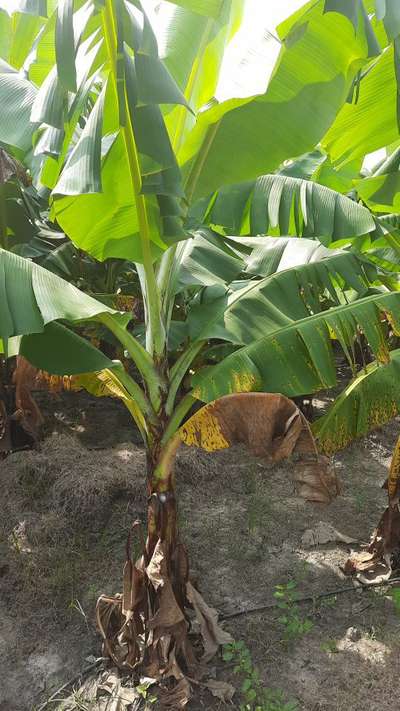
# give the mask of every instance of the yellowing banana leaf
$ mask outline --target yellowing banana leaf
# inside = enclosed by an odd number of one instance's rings
[[[340,301],[335,287],[340,283],[347,288],[354,288],[359,295],[366,294],[368,282],[362,262],[350,252],[333,253],[328,250],[315,250],[315,243],[309,240],[294,241],[289,238],[265,238],[262,252],[263,268],[267,275],[259,280],[240,281],[223,291],[214,287],[203,290],[200,301],[191,306],[188,317],[189,332],[193,340],[223,339],[240,345],[251,344],[258,338],[278,333],[282,329],[293,327],[327,308],[322,297],[328,298],[339,306]],[[257,253],[249,257],[249,271],[260,271]],[[279,251],[282,261],[281,270],[279,264]],[[273,242],[268,250],[269,239]],[[262,249],[260,244],[258,256]],[[297,250],[297,265],[295,255]]]
[[[352,352],[355,340],[363,333],[379,363],[389,363],[390,356],[383,319],[388,319],[396,333],[400,333],[400,320],[399,315],[400,293],[384,293],[365,297],[349,304],[341,305],[276,328],[267,335],[257,337],[247,346],[240,348],[217,365],[199,370],[193,378],[194,396],[207,402],[229,393],[256,390],[265,390],[271,392],[280,392],[290,397],[301,395],[332,387],[336,384],[336,370],[331,343],[330,330],[334,332],[349,359],[353,361]]]
[[[353,379],[325,414],[313,423],[312,429],[317,441],[319,450],[330,456],[337,451],[346,447],[355,439],[366,435],[372,430],[385,424],[400,413],[400,350],[391,351],[389,363],[383,365],[376,362],[370,364]]]

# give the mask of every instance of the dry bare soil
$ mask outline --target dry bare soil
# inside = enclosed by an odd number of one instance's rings
[[[100,642],[94,626],[94,606],[98,594],[119,592],[127,529],[134,518],[145,518],[145,455],[122,407],[117,401],[97,401],[85,395],[42,396],[41,406],[46,416],[46,435],[39,451],[15,453],[0,464],[0,711],[31,711],[87,664],[86,658],[100,655]],[[275,586],[293,581],[299,594],[313,594],[349,585],[340,570],[352,546],[333,542],[313,547],[303,541],[305,531],[324,521],[356,540],[366,542],[385,505],[385,493],[381,490],[400,423],[395,421],[343,451],[334,461],[343,484],[343,494],[328,507],[319,507],[296,498],[291,480],[291,464],[269,467],[237,449],[214,455],[182,450],[176,470],[180,496],[180,525],[203,596],[224,614],[274,601]],[[280,610],[239,617],[223,623],[236,639],[246,642],[266,688],[282,690],[284,700],[296,700],[299,711],[391,711],[399,708],[400,617],[387,589],[349,593],[301,606],[301,617],[312,620],[312,630],[285,642],[285,625],[279,622]],[[212,665],[216,678],[230,681],[237,689],[231,708],[240,708],[240,676],[219,657]],[[188,709],[219,709],[225,706],[202,690],[189,705]]]

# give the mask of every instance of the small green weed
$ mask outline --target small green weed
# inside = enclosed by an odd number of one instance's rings
[[[392,588],[389,593],[388,593],[391,598],[393,601],[396,613],[400,616],[400,588]]]
[[[262,685],[258,670],[254,667],[249,649],[242,641],[230,643],[224,647],[223,657],[226,662],[235,661],[234,673],[241,674],[243,681],[241,688],[241,694],[244,702],[239,706],[240,711],[297,711],[298,707],[297,702],[292,700],[285,702],[283,692],[280,690],[265,688]]]
[[[135,687],[136,690],[142,698],[148,704],[153,704],[157,701],[157,697],[153,695],[149,694],[149,687],[153,684],[153,680],[148,680],[150,681],[145,681]]]
[[[298,584],[292,580],[285,584],[275,586],[274,596],[277,600],[277,605],[284,613],[277,619],[284,626],[284,642],[292,642],[308,633],[312,629],[313,625],[312,621],[307,618],[302,618],[300,614],[300,607],[296,604],[297,594],[296,589]]]
[[[335,595],[336,596],[327,597],[318,599],[317,604],[318,609],[329,609],[334,608],[337,604],[337,596]]]
[[[339,651],[337,647],[337,641],[331,638],[322,643],[321,645],[321,649],[326,652],[334,653],[338,653]]]

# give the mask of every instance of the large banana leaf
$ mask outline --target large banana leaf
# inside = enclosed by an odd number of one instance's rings
[[[393,47],[383,53],[361,81],[358,99],[356,103],[344,105],[330,129],[323,140],[323,145],[330,155],[333,161],[340,162],[350,161],[358,157],[362,157],[373,151],[391,144],[398,139],[397,108],[397,87],[395,69],[395,56]]]
[[[330,455],[345,447],[356,438],[366,435],[373,428],[381,426],[400,413],[400,350],[395,350],[390,353],[390,362],[385,365],[375,362],[371,363],[353,379],[329,409],[327,413],[316,421],[312,427],[314,434],[317,438],[320,451]]]
[[[400,148],[396,148],[383,162],[376,171],[372,175],[359,180],[354,181],[354,187],[361,198],[368,207],[376,212],[385,212],[394,213],[400,211]]]
[[[383,114],[389,117],[394,108],[398,128],[400,128],[400,113],[398,103],[400,92],[400,6],[397,0],[376,0],[374,4],[369,0],[352,0],[348,2],[341,0],[325,0],[325,12],[333,11],[343,14],[348,17],[356,28],[360,15],[360,9],[365,13],[366,9],[371,14],[375,11],[375,15],[373,23],[376,36],[379,36],[379,40],[384,47],[391,43],[393,44],[393,60],[394,80],[395,82],[393,98],[397,94],[397,106],[384,106]],[[378,118],[374,112],[370,110],[370,118],[372,122]],[[361,82],[361,93],[363,90],[363,85]],[[359,86],[357,89],[357,98],[359,91]]]
[[[376,277],[375,269],[370,267],[367,261],[362,263],[343,250],[328,248],[321,244],[318,240],[302,238],[297,240],[290,237],[271,237],[260,236],[256,237],[230,237],[228,244],[242,251],[242,258],[245,262],[246,266],[244,271],[251,275],[266,277],[291,268],[318,263],[323,260],[323,264],[332,269],[332,275],[335,271],[342,276],[343,283],[346,283],[357,290],[361,288],[360,277],[364,282],[365,278],[373,281]]]
[[[37,93],[36,88],[20,74],[9,65],[4,62],[0,62],[0,98],[1,110],[0,133],[0,141],[4,144],[17,147],[23,151],[29,150],[35,126],[30,124],[30,117],[32,105]]]
[[[358,23],[357,33],[347,18],[324,14],[321,2],[307,12],[305,21],[300,17],[285,37],[281,55],[267,91],[257,97],[229,98],[219,103],[213,98],[225,47],[240,22],[242,0],[179,2],[178,7],[163,1],[156,17],[163,63],[159,56],[157,40],[145,12],[126,0],[113,2],[117,18],[115,39],[118,61],[110,61],[104,44],[110,47],[110,38],[104,38],[103,4],[63,2],[47,21],[33,17],[32,20],[44,23],[24,64],[30,77],[42,85],[34,99],[32,117],[38,123],[43,122],[36,151],[50,154],[43,164],[43,183],[54,188],[53,216],[76,245],[103,261],[107,256],[142,261],[135,193],[132,191],[132,154],[128,161],[127,146],[121,135],[128,113],[134,130],[148,230],[155,257],[172,242],[184,239],[180,202],[183,192],[173,148],[177,150],[178,161],[183,166],[189,199],[193,194],[207,194],[224,182],[252,178],[268,169],[275,169],[283,160],[312,148],[325,133],[347,94],[358,68],[366,62],[372,53],[368,42],[368,20]],[[22,128],[20,96],[16,105],[9,105],[9,123]],[[22,145],[25,151],[33,135],[27,130],[23,138],[10,133],[14,145]],[[195,123],[186,106],[190,101],[194,109],[200,109]],[[93,42],[108,39],[93,57]],[[0,75],[0,99],[9,74]],[[97,99],[98,84],[107,79],[107,86]],[[90,211],[100,217],[88,224],[85,217]],[[25,79],[26,89],[36,94],[36,88]],[[58,173],[67,159],[63,174],[57,182]],[[69,115],[77,102],[81,110]],[[128,103],[126,107],[123,86],[126,85]],[[235,160],[230,155],[235,144]],[[77,88],[76,96],[67,91]]]
[[[41,333],[47,324],[59,320],[75,323],[88,320],[104,321],[107,316],[112,315],[125,327],[131,315],[119,313],[92,298],[61,278],[41,267],[15,254],[0,249],[0,337],[4,341],[11,337]]]
[[[195,232],[193,236],[184,242],[177,254],[176,292],[188,287],[210,286],[218,284],[228,284],[238,277],[241,272],[246,270],[246,263],[244,255],[240,254],[234,241],[223,237],[204,228]]]
[[[388,362],[390,357],[383,318],[388,318],[396,333],[400,333],[400,320],[399,315],[400,293],[384,293],[364,297],[354,302],[338,306],[277,327],[266,335],[258,335],[249,345],[239,349],[216,366],[198,372],[193,380],[195,397],[207,402],[230,392],[257,390],[280,392],[290,397],[306,394],[334,386],[336,382],[336,371],[331,343],[332,334],[338,339],[350,361],[354,361],[353,347],[355,341],[363,332],[379,362]]]
[[[354,237],[375,231],[376,227],[374,217],[366,208],[340,193],[314,182],[283,175],[265,175],[252,182],[243,183],[223,188],[214,195],[200,217],[203,222],[221,226],[229,234],[274,234],[316,237],[325,244],[347,237]]]
[[[245,0],[236,0],[232,2],[224,0],[212,0],[212,2],[179,2],[177,8],[166,2],[160,3],[156,18],[156,26],[160,55],[192,108],[196,112],[208,103],[213,97],[217,87],[225,48],[239,24]],[[166,120],[174,149],[178,152],[190,131],[196,123],[196,117],[178,107],[169,112]]]
[[[21,340],[19,354],[25,356],[31,364],[54,375],[75,375],[83,373],[96,372],[106,369],[113,369],[114,363],[88,341],[61,324],[54,322],[50,322],[44,327],[43,332],[24,336]]]
[[[314,242],[307,240],[305,246],[297,249],[299,242],[287,238],[275,239],[268,250],[268,237],[264,243],[264,250],[260,247],[258,253],[249,256],[249,267],[252,272],[254,262],[260,264],[259,255],[263,251],[263,268],[268,275],[258,280],[240,281],[232,284],[230,290],[212,286],[202,291],[197,301],[190,309],[188,319],[189,332],[193,340],[223,339],[239,345],[251,344],[257,339],[292,325],[327,308],[326,304],[327,298],[334,304],[340,303],[335,286],[341,282],[343,288],[353,288],[361,295],[366,292],[368,283],[362,263],[352,253],[315,250]],[[285,268],[285,253],[290,255],[286,262],[292,265]],[[297,250],[297,264],[295,255]]]
[[[158,56],[157,42],[145,13],[141,13],[141,25],[137,20],[138,11],[128,2],[118,0],[116,7],[121,16],[117,28],[117,41],[121,56],[116,67],[107,56],[104,73],[107,79],[86,124],[53,192],[53,213],[59,223],[75,244],[100,260],[112,257],[143,261],[136,201],[141,199],[146,213],[147,237],[152,241],[154,258],[170,243],[186,236],[182,228],[181,209],[178,202],[183,195],[179,172],[160,105],[181,106],[183,113],[188,111],[186,98]],[[132,123],[141,174],[133,184],[132,165],[135,161],[126,132],[127,121]],[[89,224],[81,217],[85,213],[90,217],[95,212],[100,219]],[[137,197],[140,191],[145,198]]]
[[[186,179],[197,198],[224,184],[253,178],[260,174],[276,169],[285,159],[310,151],[326,132],[346,98],[355,75],[371,54],[367,39],[368,20],[358,25],[357,32],[347,19],[330,13],[323,15],[323,4],[318,1],[294,27],[284,41],[280,57],[266,92],[262,95],[245,99],[230,99],[219,104],[215,102],[199,114],[197,124],[179,153],[179,163],[183,165]],[[236,149],[232,160],[232,146]]]

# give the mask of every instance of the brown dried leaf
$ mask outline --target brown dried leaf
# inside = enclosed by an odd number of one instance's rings
[[[177,603],[167,571],[165,544],[160,540],[158,540],[151,559],[146,569],[147,576],[156,591],[160,591],[159,606],[155,613],[148,623],[149,629],[162,628],[169,628],[180,624],[185,619],[182,611]]]
[[[146,575],[156,591],[165,584],[167,577],[166,555],[164,543],[159,539],[154,549],[154,551],[150,561],[146,568]]]
[[[293,476],[297,492],[303,499],[317,503],[329,504],[340,492],[340,485],[335,472],[329,465],[329,460],[323,456],[319,456],[317,461],[298,462],[294,470]]]
[[[143,599],[145,591],[144,586],[144,577],[143,572],[139,570],[133,563],[132,561],[126,561],[123,573],[123,585],[122,608],[122,613],[127,616],[129,612],[133,612]]]
[[[127,649],[121,647],[118,637],[126,619],[122,614],[122,596],[118,595],[111,597],[103,595],[98,598],[96,609],[96,620],[99,631],[103,639],[103,645],[104,651],[114,662],[118,667],[122,666],[127,653]]]
[[[372,536],[368,550],[360,553],[354,553],[346,562],[344,568],[344,572],[348,575],[367,573],[371,575],[374,581],[387,579],[390,575],[392,571],[391,559],[394,553],[398,558],[400,550],[400,512],[397,506],[393,507],[388,507],[383,514],[377,527]],[[368,582],[365,578],[363,582]]]
[[[328,523],[320,521],[313,529],[306,530],[303,535],[301,541],[302,545],[309,547],[325,544],[331,542],[341,542],[347,544],[355,543],[356,539],[347,536],[336,530],[333,526]]]
[[[140,699],[140,695],[136,689],[122,685],[121,680],[116,673],[112,672],[98,686],[97,693],[97,697],[103,694],[109,695],[111,697],[109,706],[107,707],[115,711],[123,711],[130,706],[136,701]]]
[[[391,576],[393,559],[398,563],[400,556],[400,516],[399,505],[400,483],[400,436],[397,441],[393,452],[389,475],[384,485],[388,492],[388,506],[384,512],[371,538],[367,553],[355,554],[345,563],[344,572],[349,575],[367,572],[376,576],[374,580],[384,580]],[[369,583],[368,579],[363,581]]]
[[[9,420],[4,402],[0,399],[0,452],[10,452],[12,449],[10,426]]]
[[[19,180],[26,186],[31,185],[31,179],[23,165],[17,160],[10,155],[2,148],[0,148],[0,185],[2,185],[15,177]]]
[[[176,601],[171,584],[168,580],[161,592],[159,607],[153,616],[148,622],[149,629],[161,628],[163,630],[166,628],[174,627],[185,620],[184,616]]]
[[[233,642],[233,639],[230,634],[222,629],[218,624],[218,614],[216,610],[208,606],[198,591],[188,582],[186,588],[188,601],[192,604],[200,625],[201,634],[203,639],[204,653],[202,659],[203,663],[209,661],[215,654],[220,646]]]
[[[204,683],[206,687],[207,687],[214,697],[215,697],[226,703],[231,702],[236,691],[235,687],[230,684],[231,683],[210,679]]]
[[[292,400],[278,394],[252,392],[229,395],[207,405],[194,414],[179,430],[179,436],[186,445],[198,447],[210,452],[225,449],[236,443],[246,444],[254,456],[259,456],[268,461],[276,462],[295,454],[302,460],[294,467],[296,473],[295,480],[298,484],[299,493],[302,497],[313,501],[328,502],[338,493],[338,485],[334,472],[328,470],[328,460],[318,456],[316,445],[307,420]]]
[[[172,711],[179,711],[179,709],[183,709],[188,703],[191,697],[191,688],[187,678],[182,678],[173,688],[168,690],[164,689],[161,690],[160,695],[161,709],[169,709]]]
[[[388,491],[389,501],[393,503],[398,502],[399,498],[400,478],[400,436],[397,441],[393,452],[389,474],[387,481],[387,487]]]
[[[17,365],[13,375],[13,381],[15,385],[15,395],[16,413],[12,416],[34,440],[38,440],[40,426],[43,424],[44,420],[38,407],[32,396],[31,392],[36,378],[37,371],[23,356],[17,356]]]

